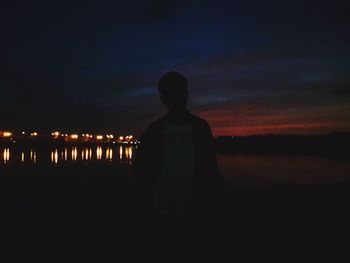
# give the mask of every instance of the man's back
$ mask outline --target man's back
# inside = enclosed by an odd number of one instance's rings
[[[135,189],[139,200],[158,213],[163,213],[177,217],[181,214],[188,214],[200,207],[206,206],[216,199],[222,185],[222,181],[219,175],[217,161],[210,127],[206,121],[190,113],[186,110],[188,94],[186,77],[176,72],[168,72],[159,80],[158,87],[161,100],[169,110],[168,114],[154,122],[148,127],[140,139],[141,143],[136,153],[135,166]]]
[[[186,111],[182,116],[176,116],[169,114],[151,124],[141,138],[141,144],[136,155],[135,166],[135,175],[136,185],[140,194],[154,206],[158,209],[174,210],[185,208],[177,206],[184,206],[189,207],[196,206],[204,200],[209,199],[222,182],[219,175],[216,157],[214,149],[211,131],[206,121],[195,116]]]
[[[186,209],[193,201],[194,162],[193,151],[193,132],[192,125],[189,123],[175,124],[177,123],[167,123],[164,125],[163,136],[164,141],[163,143],[161,169],[156,185],[153,198],[156,205],[161,212],[181,212],[178,210]],[[175,211],[168,211],[172,209]]]

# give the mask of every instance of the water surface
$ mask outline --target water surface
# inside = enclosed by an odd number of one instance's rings
[[[76,146],[36,148],[10,147],[4,147],[0,148],[0,174],[13,176],[20,175],[37,175],[48,176],[52,175],[65,176],[103,175],[108,176],[130,176],[134,158],[137,148],[136,146],[122,145],[97,145],[93,146]],[[301,156],[245,155],[218,154],[219,165],[221,173],[227,186],[266,186],[300,184],[311,184],[335,182],[350,182],[350,162],[346,160],[333,159],[323,157]]]

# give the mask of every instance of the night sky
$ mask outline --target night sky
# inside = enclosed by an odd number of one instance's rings
[[[166,112],[158,97],[156,86],[158,80],[166,71],[175,70],[181,72],[188,78],[190,94],[189,109],[200,116],[207,119],[215,135],[241,135],[275,133],[324,133],[332,131],[350,131],[350,10],[345,1],[261,1],[202,1],[69,1],[8,1],[0,6],[0,110],[0,129],[39,130],[63,130],[83,132],[113,132],[119,134],[140,134],[149,123]]]

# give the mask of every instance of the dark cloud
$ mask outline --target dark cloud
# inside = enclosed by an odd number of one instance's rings
[[[338,88],[330,90],[329,93],[336,96],[340,97],[344,96],[349,97],[350,95],[350,87],[349,85],[346,87],[342,88]]]
[[[162,21],[170,18],[170,16],[174,14],[177,8],[181,6],[183,1],[175,0],[161,1],[163,0],[152,0],[150,4],[150,7],[149,16],[151,19],[160,20]]]

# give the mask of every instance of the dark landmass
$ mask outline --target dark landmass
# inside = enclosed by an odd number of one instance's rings
[[[217,152],[237,154],[289,154],[294,155],[298,154],[311,155],[341,157],[350,157],[350,132],[335,132],[325,135],[258,135],[242,137],[234,136],[219,136],[216,140]]]

